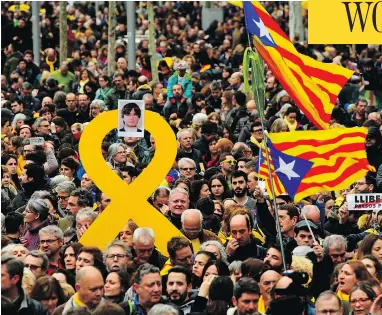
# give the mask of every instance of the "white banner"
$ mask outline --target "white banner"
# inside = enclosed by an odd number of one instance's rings
[[[349,194],[346,196],[346,200],[348,204],[348,210],[378,210],[382,209],[382,194],[380,193],[375,193],[371,194]]]

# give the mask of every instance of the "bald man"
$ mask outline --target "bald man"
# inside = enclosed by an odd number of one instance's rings
[[[259,286],[261,295],[259,301],[258,307],[258,311],[263,314],[265,314],[268,307],[271,301],[271,291],[273,287],[276,282],[281,276],[279,273],[273,270],[269,270],[265,272],[264,272],[260,278]]]
[[[368,120],[374,120],[380,127],[382,122],[381,118],[381,114],[377,112],[373,112],[368,115]]]
[[[92,266],[85,266],[77,273],[76,277],[76,281],[75,288],[76,292],[75,296],[71,297],[68,302],[56,308],[52,315],[57,315],[66,314],[70,310],[79,307],[82,303],[92,313],[99,307],[108,304],[114,304],[109,301],[103,297],[104,291],[104,281],[101,272],[96,268]]]
[[[181,218],[182,227],[181,232],[192,242],[194,251],[197,252],[201,244],[207,241],[211,240],[215,240],[220,242],[219,238],[213,233],[207,230],[204,230],[202,225],[203,221],[203,217],[201,212],[197,209],[187,209],[182,213]]]
[[[320,212],[320,210],[317,206],[313,205],[308,205],[304,206],[301,210],[302,211],[300,212],[305,214],[306,218],[311,221],[317,225],[319,231],[318,233],[320,238],[324,239],[325,237],[330,235],[330,233],[324,230],[321,222],[323,222],[325,218],[325,205],[323,202],[322,206],[322,210]],[[301,213],[300,219],[300,221],[304,219]]]

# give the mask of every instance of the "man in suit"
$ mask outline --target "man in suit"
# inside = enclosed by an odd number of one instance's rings
[[[124,128],[122,128],[118,131],[123,132],[142,132],[142,130],[138,128],[137,127],[138,123],[141,117],[141,110],[137,104],[135,103],[129,103],[124,106],[121,112],[122,118],[124,124]]]

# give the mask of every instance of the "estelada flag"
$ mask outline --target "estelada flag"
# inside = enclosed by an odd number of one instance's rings
[[[256,49],[279,81],[285,90],[291,97],[295,103],[318,129],[328,129],[332,111],[336,102],[337,97],[342,88],[354,72],[341,66],[319,62],[309,57],[298,52],[287,36],[273,19],[266,11],[259,2],[253,2],[245,1],[243,2],[230,2],[235,5],[243,7],[244,9],[247,32],[254,35]]]
[[[289,132],[268,134],[269,139],[267,143],[271,159],[270,161],[276,196],[286,192],[297,202],[308,196],[316,193],[344,189],[366,175],[367,171],[375,171],[374,167],[370,165],[367,159],[365,148],[365,140],[368,132],[366,128],[337,128],[319,131],[300,131],[293,133],[293,139]],[[260,176],[265,178],[267,182],[267,189],[271,184],[264,148],[259,156]]]

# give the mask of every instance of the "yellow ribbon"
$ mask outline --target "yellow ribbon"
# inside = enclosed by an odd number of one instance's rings
[[[156,143],[156,149],[154,157],[148,166],[129,186],[108,166],[103,158],[100,148],[105,135],[118,125],[118,111],[114,110],[100,114],[84,129],[79,146],[80,156],[86,172],[93,181],[112,201],[83,235],[79,242],[85,246],[95,246],[103,250],[113,241],[126,223],[130,218],[139,226],[152,228],[155,234],[156,246],[162,254],[167,255],[167,241],[174,236],[183,236],[183,234],[152,206],[147,201],[152,192],[158,187],[171,168],[176,156],[177,148],[175,136],[171,128],[159,114],[149,111],[145,111],[145,128],[154,136]]]

